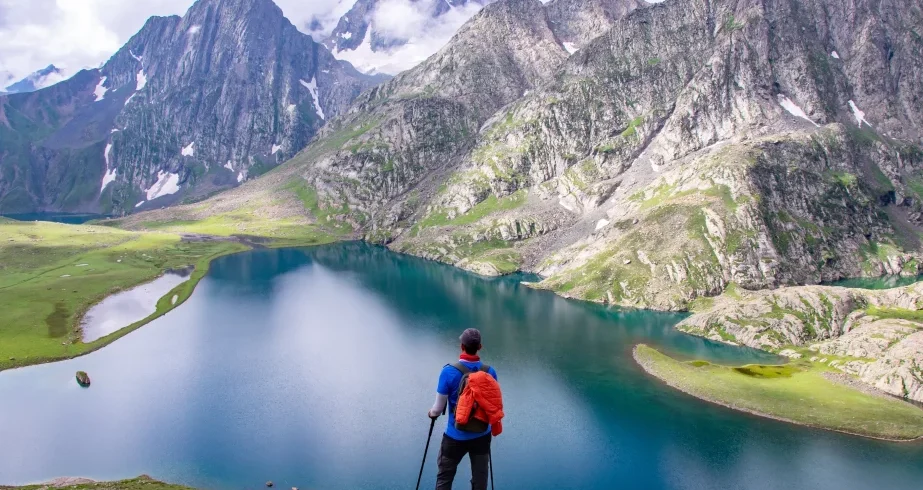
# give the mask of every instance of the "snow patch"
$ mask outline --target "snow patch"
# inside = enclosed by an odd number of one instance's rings
[[[89,265],[88,263],[83,263],[79,264],[76,264],[76,267],[85,267]]]
[[[130,101],[135,97],[136,93],[133,93],[125,102],[124,107],[127,107]]]
[[[352,35],[352,33],[350,32],[346,32],[344,33],[340,33],[340,37],[347,40],[351,39]]]
[[[223,167],[233,172],[232,162],[229,159],[226,164]]]
[[[296,105],[294,104],[289,104],[287,108],[287,111],[290,115],[295,113]]]
[[[835,59],[840,59],[840,57],[838,53],[835,50],[831,52],[831,57],[833,57]]]
[[[108,90],[104,85],[108,77],[103,76],[100,80],[94,91],[95,101],[97,102],[103,99],[105,95]]]
[[[109,156],[111,151],[112,145],[112,143],[108,143],[105,148],[104,153],[104,157],[107,170],[109,167]]]
[[[176,193],[179,189],[179,174],[161,171],[158,171],[158,180],[150,188],[146,190],[146,196],[148,201],[164,196]]]
[[[201,29],[201,25],[194,25],[190,27],[187,32],[190,34],[194,34],[198,33]]]
[[[275,145],[275,144],[272,146],[271,155],[277,154],[276,153],[282,149],[282,146],[280,145]]]
[[[139,62],[143,64],[143,58],[136,55],[135,55],[131,49],[129,49],[129,52],[132,57]]]
[[[147,80],[146,74],[145,74],[143,69],[137,73],[136,78],[136,91],[140,91],[146,86]]]
[[[871,127],[871,125],[865,118],[865,113],[857,107],[853,100],[848,101],[849,106],[853,113],[860,128],[864,123]]]
[[[320,104],[317,89],[316,80],[313,76],[310,82],[305,82],[302,78],[300,81],[301,84],[309,90],[312,96],[315,108],[317,113],[320,118],[325,120],[325,116],[322,108]]]
[[[606,219],[600,219],[597,223],[594,231],[598,231],[606,226],[610,223],[610,221]]]
[[[120,130],[117,128],[113,128],[112,130],[111,128],[110,134],[118,132]]]
[[[564,49],[570,54],[572,54],[576,52],[580,48],[577,48],[575,44],[568,42],[563,42],[562,44]]]
[[[143,205],[147,201],[142,201],[138,203],[133,207],[137,208]]]
[[[103,177],[100,193],[106,188],[106,186],[115,180],[117,175],[117,169],[114,168],[107,170]]]
[[[245,179],[245,176],[243,172],[239,172],[237,178],[237,182],[240,183]]]
[[[793,115],[808,121],[818,127],[819,125],[809,118],[805,111],[787,97],[787,96],[780,94],[777,95],[779,104],[788,112]]]
[[[194,156],[194,142],[192,142],[186,146],[182,148],[181,153],[182,156]]]

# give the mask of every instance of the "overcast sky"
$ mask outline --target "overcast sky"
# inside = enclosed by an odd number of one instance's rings
[[[0,88],[50,64],[63,68],[67,77],[86,67],[95,67],[106,60],[142,27],[147,18],[154,15],[182,15],[195,0],[0,0]],[[315,16],[331,31],[338,18],[350,8],[355,0],[275,0],[292,23],[305,32],[310,33],[307,26]]]

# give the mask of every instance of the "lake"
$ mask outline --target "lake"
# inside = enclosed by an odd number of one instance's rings
[[[187,303],[100,351],[75,360],[0,372],[0,484],[24,484],[66,475],[112,480],[146,473],[160,479],[205,488],[259,488],[269,479],[282,489],[408,489],[415,483],[429,424],[425,411],[432,405],[439,368],[457,358],[457,337],[465,327],[480,327],[484,338],[483,358],[497,369],[505,398],[504,433],[494,441],[495,482],[502,489],[919,489],[923,478],[923,445],[882,442],[804,428],[734,412],[678,393],[644,374],[631,359],[631,346],[644,341],[679,356],[731,363],[774,361],[774,356],[681,334],[672,328],[681,315],[620,310],[568,300],[520,285],[521,277],[486,279],[446,266],[356,242],[306,249],[260,250],[219,258]],[[422,487],[433,488],[438,437],[434,434]],[[73,373],[85,369],[94,382],[87,390],[77,386]],[[465,488],[470,474],[466,461],[460,469],[455,488]]]

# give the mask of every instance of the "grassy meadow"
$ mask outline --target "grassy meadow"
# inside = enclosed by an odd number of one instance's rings
[[[911,440],[923,437],[923,411],[909,403],[883,396],[873,396],[830,381],[821,374],[827,370],[823,365],[802,361],[780,366],[751,365],[738,367],[721,366],[702,361],[683,362],[669,357],[646,345],[638,345],[634,352],[635,359],[650,374],[679,390],[705,400],[743,411],[804,425],[871,437],[893,440]]]
[[[190,295],[196,283],[205,273],[211,260],[222,255],[246,250],[247,246],[231,241],[183,241],[178,234],[163,232],[131,232],[104,226],[63,224],[44,222],[21,222],[0,218],[0,352],[0,370],[77,356],[103,346],[180,304]],[[156,313],[144,320],[94,342],[82,343],[77,327],[81,316],[89,307],[116,292],[153,280],[167,269],[191,266],[195,266],[193,276],[159,301]],[[175,294],[180,297],[175,306],[168,300]]]

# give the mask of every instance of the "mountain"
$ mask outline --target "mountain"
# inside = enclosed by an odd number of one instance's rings
[[[412,67],[441,46],[463,22],[491,0],[358,0],[339,20],[333,31],[323,42],[339,59],[347,60],[366,73],[381,73],[393,75]]]
[[[19,81],[5,87],[0,94],[22,93],[31,92],[58,82],[62,77],[62,71],[52,64],[44,68],[33,73]]]
[[[491,276],[520,269],[539,273],[544,280],[534,285],[576,298],[622,305],[682,311],[696,298],[717,295],[731,285],[752,289],[829,281],[848,276],[920,273],[923,202],[923,83],[923,12],[912,0],[775,0],[670,0],[655,4],[625,0],[573,0],[543,4],[536,0],[499,0],[472,17],[445,47],[415,68],[361,95],[344,113],[323,128],[311,145],[270,175],[201,203],[139,216],[123,222],[131,228],[149,222],[241,216],[254,220],[293,219]]]
[[[356,71],[349,63],[335,59],[326,48],[298,31],[271,0],[198,0],[183,17],[154,17],[99,69],[82,71],[66,81],[37,92],[0,97],[0,166],[0,212],[59,211],[99,211],[116,214],[198,198],[264,173],[300,150],[326,121],[343,112],[357,95],[379,81]]]

